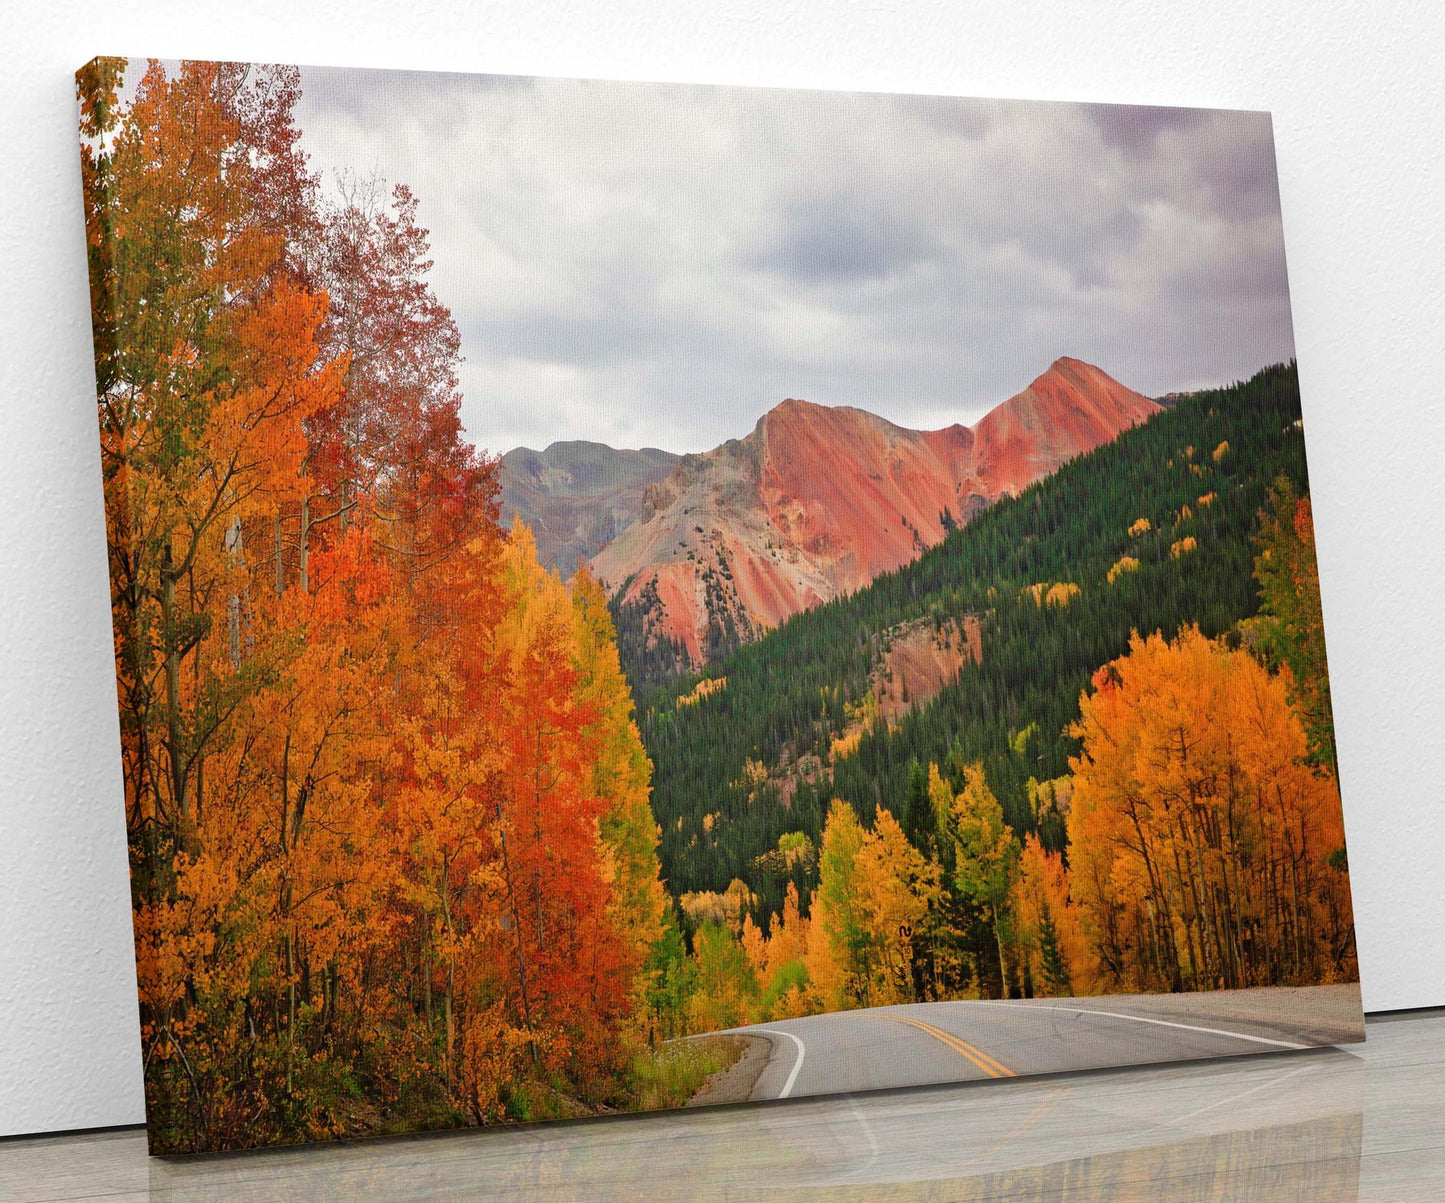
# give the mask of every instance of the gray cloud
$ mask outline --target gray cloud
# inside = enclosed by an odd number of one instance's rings
[[[1131,159],[1148,159],[1154,152],[1160,137],[1167,132],[1190,130],[1208,117],[1208,110],[1134,105],[1089,105],[1083,106],[1098,129],[1102,141],[1107,145],[1121,149]]]
[[[1293,353],[1271,129],[1267,114],[942,98],[306,69],[299,118],[316,167],[379,172],[413,186],[433,237],[434,284],[464,333],[464,417],[472,437],[493,450],[572,437],[694,451],[744,433],[784,395],[869,408],[907,426],[969,421],[1026,384],[1059,354],[1082,356],[1148,394],[1232,380]]]
[[[814,282],[835,281],[850,283],[884,278],[903,272],[913,263],[936,254],[939,246],[926,230],[898,221],[886,207],[864,205],[856,195],[844,192],[831,195],[805,197],[785,205],[765,247],[743,258],[744,265]]]

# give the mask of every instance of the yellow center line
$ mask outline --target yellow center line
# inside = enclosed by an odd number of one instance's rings
[[[933,1025],[909,1018],[898,1016],[885,1017],[916,1028],[933,1037],[954,1050],[990,1076],[995,1078],[1016,1076],[1015,1072],[960,1038]]]

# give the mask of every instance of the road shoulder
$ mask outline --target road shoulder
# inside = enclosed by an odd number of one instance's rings
[[[684,1106],[691,1107],[743,1102],[749,1100],[758,1080],[771,1060],[773,1052],[773,1041],[763,1036],[736,1035],[730,1038],[744,1042],[746,1046],[742,1056],[729,1067],[712,1075]]]

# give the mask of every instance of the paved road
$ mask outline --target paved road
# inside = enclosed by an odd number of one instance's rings
[[[734,1029],[740,1034],[767,1036],[772,1054],[750,1097],[760,1100],[1242,1054],[1280,1051],[1364,1039],[1356,986],[1329,986],[1286,991],[1033,1000],[938,1002],[834,1013]]]

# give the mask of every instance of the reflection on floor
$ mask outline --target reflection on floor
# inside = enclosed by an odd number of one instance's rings
[[[1371,1019],[1366,1045],[1212,1061],[617,1118],[517,1129],[478,1131],[190,1159],[147,1159],[139,1129],[0,1141],[0,1198],[20,1200],[215,1200],[227,1203],[303,1199],[670,1199],[1005,1200],[1391,1200],[1445,1199],[1445,1010]]]

